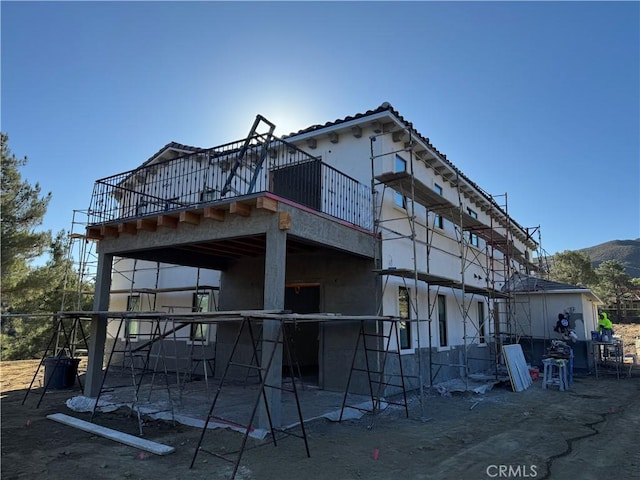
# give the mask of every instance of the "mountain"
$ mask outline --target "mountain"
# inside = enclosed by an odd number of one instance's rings
[[[589,247],[579,250],[589,255],[595,268],[603,262],[609,260],[619,260],[625,267],[626,273],[633,278],[640,278],[640,238],[633,240],[615,240],[606,242],[595,246]]]

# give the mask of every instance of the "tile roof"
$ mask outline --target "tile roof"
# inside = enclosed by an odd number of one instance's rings
[[[392,114],[411,131],[413,135],[421,140],[431,151],[437,155],[440,160],[448,166],[471,186],[475,189],[488,201],[504,215],[508,216],[505,210],[484,190],[469,178],[450,161],[447,159],[446,155],[437,150],[431,143],[429,138],[424,136],[414,128],[413,124],[407,120],[388,102],[385,102],[375,109],[360,113],[320,125],[314,125],[307,128],[282,137],[284,140],[323,129],[334,127],[347,122],[361,119],[384,112],[388,112]],[[524,232],[527,230],[513,219],[509,217],[514,225]]]
[[[429,138],[422,135],[414,128],[413,123],[407,120],[388,102],[385,102],[375,109],[367,111],[363,113],[359,113],[353,116],[348,116],[342,119],[338,119],[332,122],[328,122],[322,125],[315,125],[291,134],[283,136],[283,140],[289,138],[326,128],[337,126],[343,123],[363,118],[387,111],[391,113],[427,145],[427,147],[435,153],[457,173],[464,177],[469,182],[468,178],[451,163],[446,157],[446,155],[437,150],[430,142]]]
[[[513,275],[505,287],[508,288],[512,292],[530,292],[563,290],[590,291],[588,287],[573,285],[561,282],[551,281],[528,275]]]
[[[168,149],[171,149],[179,151],[183,151],[191,153],[192,152],[196,152],[203,149],[201,147],[197,147],[185,145],[173,141],[168,143],[160,149],[145,161],[141,166],[147,165]]]

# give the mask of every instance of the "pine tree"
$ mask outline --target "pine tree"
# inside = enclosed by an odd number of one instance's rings
[[[76,299],[69,298],[70,292],[79,292],[77,275],[73,274],[71,261],[66,257],[67,245],[65,231],[60,231],[52,240],[50,231],[39,232],[35,230],[41,224],[52,194],[41,195],[39,184],[31,185],[22,179],[19,168],[26,164],[27,158],[19,159],[9,151],[7,134],[0,134],[2,143],[1,223],[2,269],[1,275],[2,287],[2,314],[13,314],[3,318],[0,334],[2,359],[7,360],[36,358],[42,355],[53,332],[53,317],[31,317],[27,315],[38,313],[52,314],[77,304]],[[33,265],[32,260],[48,253],[48,258],[43,265]],[[81,309],[86,307],[91,298],[82,298]],[[83,290],[92,289],[91,285]]]
[[[608,260],[601,263],[595,270],[598,278],[598,284],[596,288],[596,292],[605,303],[605,308],[609,311],[613,310],[615,313],[615,321],[622,321],[622,307],[623,295],[632,288],[630,276],[626,274],[624,264],[617,260]]]
[[[550,273],[550,279],[561,282],[579,286],[589,287],[597,283],[597,279],[589,256],[585,252],[567,250],[553,255]]]
[[[51,242],[51,235],[49,231],[36,232],[35,228],[41,224],[51,197],[51,192],[41,197],[41,189],[38,183],[33,186],[22,178],[19,168],[27,164],[27,158],[19,159],[11,152],[8,146],[8,136],[0,132],[1,148],[1,191],[0,195],[1,221],[1,252],[2,312],[10,312],[14,309],[13,304],[20,296],[19,286],[29,274],[31,261],[44,253]]]

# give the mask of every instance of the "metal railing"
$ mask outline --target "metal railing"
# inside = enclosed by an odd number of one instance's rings
[[[368,230],[372,229],[373,221],[370,188],[290,144],[279,139],[267,141],[260,134],[255,137],[192,153],[173,159],[146,164],[136,169],[101,179],[95,182],[89,210],[89,224],[93,225],[137,218],[216,204],[256,193],[269,192]]]

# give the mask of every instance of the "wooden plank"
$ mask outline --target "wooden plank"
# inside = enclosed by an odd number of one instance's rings
[[[178,219],[174,217],[167,215],[160,215],[157,220],[157,226],[159,227],[163,227],[176,228],[178,224]]]
[[[102,225],[100,228],[100,232],[101,236],[106,237],[112,237],[116,238],[119,236],[118,229],[117,227],[113,226]]]
[[[274,199],[266,197],[258,197],[257,200],[256,208],[265,210],[273,212],[278,212],[278,201]]]
[[[47,416],[48,419],[97,435],[101,436],[120,443],[144,450],[157,455],[166,455],[174,452],[175,448],[121,432],[104,427],[73,417],[63,414],[57,413],[48,415]]]
[[[251,213],[251,206],[238,202],[232,202],[230,205],[230,213],[235,214],[237,214],[244,217],[249,217]]]
[[[155,232],[157,228],[157,222],[154,218],[153,220],[147,219],[138,219],[137,222],[137,229],[140,230]]]
[[[208,206],[204,208],[204,217],[208,219],[211,219],[219,221],[224,221],[225,217],[225,211],[221,209]]]
[[[135,223],[119,223],[118,226],[118,232],[121,233],[127,233],[132,235],[136,235],[137,233],[137,227]]]
[[[512,345],[504,345],[502,349],[513,390],[517,392],[525,390],[533,384],[524,356],[521,345],[517,344]]]
[[[291,216],[289,212],[281,212],[279,218],[279,229],[282,230],[290,230],[291,226]]]
[[[194,225],[199,225],[200,223],[201,215],[197,213],[189,211],[184,211],[180,213],[179,220],[182,223],[186,223]]]
[[[98,228],[93,227],[91,228],[87,228],[86,233],[86,237],[89,239],[96,240],[100,240],[104,238],[102,234],[101,236],[100,229]]]

